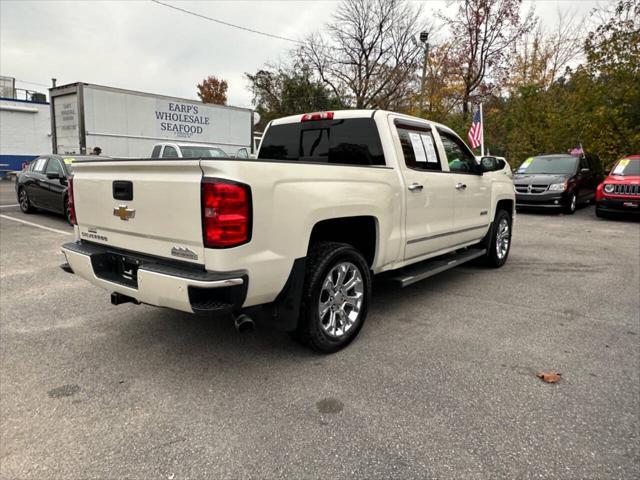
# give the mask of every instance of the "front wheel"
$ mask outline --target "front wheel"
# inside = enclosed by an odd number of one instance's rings
[[[33,213],[35,209],[32,205],[27,192],[25,188],[21,186],[18,193],[18,199],[21,211],[24,213]]]
[[[598,218],[606,218],[608,217],[606,213],[603,212],[601,208],[597,205],[596,205],[595,209],[595,213]]]
[[[332,242],[319,242],[311,247],[307,260],[304,290],[298,327],[295,333],[296,338],[306,345],[317,351],[324,353],[333,353],[347,346],[358,334],[366,318],[371,295],[371,274],[368,264],[360,252],[348,244]]]
[[[575,192],[571,192],[569,196],[568,202],[564,210],[566,214],[574,214],[577,208],[577,196]]]
[[[494,268],[498,268],[506,263],[510,250],[512,231],[512,217],[506,210],[498,210],[496,214],[488,240],[485,245],[487,245],[487,252],[485,256],[485,263]]]

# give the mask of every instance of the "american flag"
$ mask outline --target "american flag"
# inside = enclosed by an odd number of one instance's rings
[[[584,152],[581,144],[580,144],[574,148],[569,150],[570,155],[575,156],[580,156],[584,155]]]
[[[472,147],[472,148],[476,148],[481,145],[482,126],[481,122],[480,111],[476,109],[473,119],[472,124],[468,133],[468,138]]]

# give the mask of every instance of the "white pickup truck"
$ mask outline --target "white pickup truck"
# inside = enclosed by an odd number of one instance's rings
[[[294,333],[297,338],[318,351],[334,352],[348,344],[362,328],[370,304],[373,275],[405,286],[472,259],[480,259],[490,266],[501,267],[509,257],[515,199],[508,165],[490,156],[477,160],[463,141],[448,127],[418,118],[380,110],[353,110],[296,115],[273,121],[267,126],[256,159],[230,159],[80,160],[75,163],[69,198],[75,224],[76,241],[62,246],[67,262],[61,267],[111,292],[112,304],[131,302],[167,307],[193,313],[232,315],[239,330],[253,324],[254,319]]]

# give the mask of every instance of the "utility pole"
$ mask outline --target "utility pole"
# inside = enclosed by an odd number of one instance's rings
[[[424,98],[424,91],[426,79],[426,72],[428,60],[429,48],[428,37],[429,39],[429,32],[425,31],[421,32],[419,37],[421,42],[424,44],[424,55],[422,72],[420,93],[419,108],[419,113],[421,116],[423,112]]]

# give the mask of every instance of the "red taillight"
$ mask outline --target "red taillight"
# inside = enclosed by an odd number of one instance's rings
[[[314,112],[316,113],[312,113],[304,114],[301,119],[301,122],[309,121],[324,120],[330,120],[334,118],[334,112]]]
[[[73,177],[68,178],[67,197],[67,205],[69,212],[69,217],[72,225],[77,225],[77,221],[76,217],[74,200],[73,185]]]
[[[251,203],[249,186],[224,180],[204,179],[202,183],[202,217],[204,246],[210,248],[225,248],[239,245],[249,241],[251,232]]]

